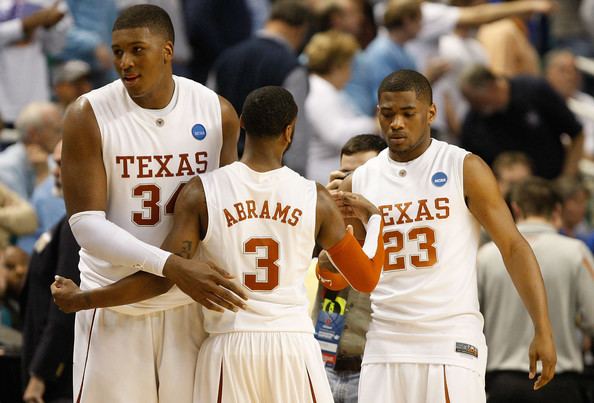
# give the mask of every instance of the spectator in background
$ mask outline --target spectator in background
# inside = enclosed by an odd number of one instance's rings
[[[519,1],[491,4],[483,4],[484,0],[478,1],[467,1],[459,7],[423,0],[421,5],[422,15],[421,28],[417,36],[406,44],[405,48],[413,58],[417,67],[418,71],[425,71],[427,76],[433,80],[434,97],[439,114],[431,128],[440,132],[440,137],[449,141],[455,139],[457,143],[459,138],[451,136],[459,129],[453,119],[454,113],[453,108],[457,107],[455,95],[451,91],[453,81],[440,79],[443,74],[453,70],[452,75],[459,76],[460,72],[458,63],[461,62],[450,54],[439,52],[439,41],[445,35],[453,33],[456,28],[475,29],[484,24],[513,16],[528,16],[535,13],[550,13],[555,3],[547,0]]]
[[[252,31],[251,13],[244,0],[192,0],[183,2],[183,13],[187,35],[193,56],[190,65],[191,78],[201,83],[206,83],[208,75],[218,57],[227,49],[249,38]],[[236,107],[237,112],[242,109]]]
[[[307,172],[307,177],[320,183],[324,183],[331,172],[337,169],[341,151],[340,150],[346,139],[357,133],[366,132],[378,132],[378,125],[375,119],[358,113],[355,107],[350,103],[350,99],[341,92],[350,77],[352,60],[358,49],[358,43],[352,35],[336,31],[329,31],[315,34],[305,49],[304,53],[307,58],[307,66],[309,70],[309,93],[305,102],[305,111],[312,128],[312,135],[309,145]]]
[[[11,327],[17,330],[21,330],[22,326],[18,302],[24,283],[27,272],[28,260],[28,255],[18,247],[13,246],[9,246],[0,251],[0,325]]]
[[[561,207],[559,232],[564,235],[582,240],[594,251],[594,234],[587,220],[587,216],[588,203],[590,196],[590,192],[581,178],[567,177],[562,177],[555,181],[555,189],[560,197]]]
[[[74,315],[62,313],[52,301],[50,286],[53,282],[55,274],[70,278],[78,284],[80,282],[78,266],[79,259],[78,252],[80,248],[73,236],[65,214],[59,217],[59,223],[40,237],[36,244],[30,261],[27,278],[21,300],[21,308],[24,318],[23,330],[22,375],[23,385],[26,385],[23,397],[24,403],[36,403],[45,401],[49,403],[61,403],[72,402],[72,359],[74,340]],[[56,164],[53,172],[56,193],[62,198],[61,173],[61,141],[53,152]]]
[[[7,126],[12,127],[20,112],[25,106],[34,101],[50,101],[50,85],[48,68],[46,59],[46,55],[57,55],[62,49],[65,43],[67,30],[71,27],[71,19],[64,18],[65,12],[64,3],[51,0],[41,0],[36,2],[21,0],[6,0],[0,2],[0,64],[1,68],[0,81],[0,112]]]
[[[534,77],[522,76],[508,78],[494,74],[491,70],[484,66],[476,65],[466,70],[461,77],[461,87],[463,94],[470,103],[471,109],[466,116],[461,133],[462,147],[480,156],[490,165],[502,151],[521,151],[527,154],[534,163],[534,175],[552,179],[562,174],[577,175],[578,163],[583,153],[583,138],[582,127],[563,100],[544,79]],[[570,140],[567,150],[561,141],[565,134]]]
[[[522,19],[517,17],[503,19],[483,25],[478,30],[477,38],[480,42],[487,53],[491,68],[495,73],[510,77],[522,74],[537,76],[540,74],[540,64],[539,56],[536,49],[532,44],[528,35],[528,28],[526,22]]]
[[[60,110],[55,104],[47,102],[35,102],[26,106],[20,113],[16,122],[16,128],[20,134],[21,140],[0,152],[0,182],[22,197],[28,200],[36,187],[49,176],[48,157],[61,137],[62,123],[62,116]]]
[[[549,83],[565,100],[568,106],[580,121],[583,126],[584,138],[584,157],[594,160],[594,98],[580,90],[582,87],[582,76],[576,65],[575,55],[570,50],[558,49],[550,52],[546,55],[544,65],[546,78]]]
[[[587,402],[580,393],[579,376],[583,369],[581,346],[576,334],[578,328],[590,335],[594,335],[594,262],[591,254],[582,243],[557,233],[553,225],[554,215],[558,213],[559,201],[550,183],[543,178],[530,178],[514,187],[510,197],[514,214],[519,230],[529,243],[539,263],[547,293],[550,318],[557,351],[556,377],[544,388],[535,392],[526,370],[528,362],[527,357],[533,331],[530,325],[530,319],[506,271],[501,255],[493,243],[483,246],[478,255],[478,278],[480,306],[485,320],[485,334],[489,348],[487,360],[487,383],[488,403],[522,402],[527,403],[569,402],[576,403]]]
[[[532,163],[527,155],[521,152],[513,151],[510,151],[499,154],[492,163],[492,168],[498,183],[501,194],[505,197],[512,186],[517,183],[521,182],[532,175]]]
[[[364,17],[361,5],[358,0],[329,0],[321,4],[319,10],[316,10],[317,24],[315,28],[317,32],[323,32],[333,30],[351,34],[358,40],[363,26]],[[359,47],[364,48],[364,44],[359,43]]]
[[[456,7],[429,1],[422,1],[422,16],[421,29],[417,37],[406,45],[407,50],[412,54],[419,70],[425,70],[431,61],[438,53],[438,42],[441,36],[450,33],[457,27],[475,27],[504,18],[515,16],[529,16],[536,13],[549,14],[554,8],[554,2],[547,0],[521,0],[517,1],[491,4],[474,4],[468,7]]]
[[[14,237],[34,232],[37,227],[37,220],[35,211],[31,205],[25,200],[2,184],[0,184],[0,250],[8,246]]]
[[[40,184],[35,188],[31,197],[30,202],[33,207],[38,218],[38,226],[34,233],[19,237],[17,241],[17,245],[28,254],[31,255],[38,240],[41,236],[55,226],[66,213],[65,205],[61,191],[61,184],[58,188],[56,181],[55,166],[61,162],[61,141],[57,144],[51,157],[53,175],[51,174]]]
[[[403,69],[416,70],[416,65],[413,59],[404,48],[404,44],[414,38],[418,33],[421,27],[421,9],[419,0],[389,0],[384,16],[384,25],[387,31],[379,34],[362,53],[355,58],[352,71],[352,76],[346,86],[345,90],[353,104],[357,106],[358,110],[362,113],[369,116],[375,116],[377,103],[377,91],[383,78],[392,72]]]
[[[284,163],[292,169],[305,176],[310,130],[304,105],[308,89],[307,69],[300,65],[296,51],[300,49],[311,22],[311,13],[308,7],[298,0],[281,0],[274,3],[264,29],[252,37],[224,51],[216,61],[208,85],[222,96],[229,100],[237,111],[242,110],[244,100],[252,90],[265,86],[281,86],[291,92],[301,112],[296,128],[296,133],[291,147],[284,156]],[[238,143],[241,156],[245,136],[243,132]]]
[[[59,66],[54,69],[53,80],[53,89],[59,105],[64,113],[66,108],[80,96],[92,90],[93,86],[91,79],[91,68],[89,64],[80,60],[71,60]]]
[[[319,319],[324,317],[325,313],[318,317],[322,310],[335,318],[341,316],[344,321],[344,329],[342,333],[338,332],[337,351],[332,353],[325,350],[322,354],[326,365],[326,370],[335,403],[358,403],[358,387],[363,353],[367,332],[371,318],[371,305],[368,293],[361,293],[349,287],[338,292],[329,290],[319,284],[317,293],[318,297],[314,305],[313,317],[316,328],[316,338],[320,339],[320,326]],[[382,137],[374,134],[362,134],[350,138],[341,149],[340,162],[340,170],[331,173],[327,190],[337,190],[343,179],[357,168],[386,148],[386,143]],[[365,239],[365,233],[356,229],[354,234],[357,239]],[[345,308],[341,310],[335,309],[342,303]]]
[[[112,81],[117,78],[112,63],[111,38],[111,28],[117,16],[117,11],[115,0],[66,0],[75,24],[68,32],[65,46],[59,58],[64,61],[73,60],[82,60],[88,63],[92,69],[92,80],[95,86],[100,86]]]
[[[444,139],[451,143],[459,143],[459,138],[462,122],[469,108],[468,103],[462,95],[458,85],[459,78],[466,67],[476,64],[488,65],[488,56],[482,45],[475,37],[476,30],[473,26],[457,25],[451,33],[441,36],[439,40],[439,57],[448,63],[449,69],[438,81],[434,87],[438,90],[434,95],[434,100],[440,112],[432,125],[433,129],[437,131],[440,139]],[[453,0],[449,3],[454,6],[467,7],[483,3],[483,0]]]

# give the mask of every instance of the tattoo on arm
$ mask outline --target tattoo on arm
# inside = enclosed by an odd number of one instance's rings
[[[192,241],[187,240],[182,242],[182,248],[180,252],[176,253],[179,256],[187,259],[191,259],[192,257],[191,253],[192,249]]]

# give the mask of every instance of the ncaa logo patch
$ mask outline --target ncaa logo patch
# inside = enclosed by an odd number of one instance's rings
[[[206,129],[205,129],[204,125],[197,123],[192,127],[191,132],[193,137],[197,140],[203,140],[207,135]]]
[[[448,178],[446,174],[445,173],[440,171],[434,174],[431,179],[432,182],[434,186],[440,187],[444,186],[447,182]]]

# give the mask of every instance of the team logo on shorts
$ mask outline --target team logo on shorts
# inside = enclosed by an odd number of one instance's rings
[[[444,186],[447,182],[448,178],[446,174],[445,173],[440,171],[434,174],[431,179],[432,182],[435,186],[440,187]]]
[[[478,350],[476,347],[469,344],[458,342],[456,342],[456,352],[457,352],[470,355],[478,358]]]
[[[206,129],[205,129],[204,125],[197,123],[192,127],[191,132],[193,137],[197,140],[203,140],[207,135]]]

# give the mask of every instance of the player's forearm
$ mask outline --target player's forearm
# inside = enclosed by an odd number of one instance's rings
[[[106,219],[105,212],[101,211],[85,211],[70,216],[69,223],[73,233],[79,245],[93,255],[114,265],[118,265],[137,268],[144,271],[158,275],[162,275],[163,268],[171,253],[162,250],[157,247],[141,241],[115,224]]]
[[[512,2],[491,4],[485,4],[469,7],[464,7],[460,9],[460,16],[458,25],[463,26],[476,26],[487,23],[514,16],[524,16],[535,12],[534,5],[529,1],[516,1]]]
[[[353,287],[357,290],[363,292],[371,292],[378,283],[384,261],[384,247],[382,238],[383,234],[383,223],[379,215],[375,215],[368,224],[368,230],[363,248],[360,247],[356,239],[348,233],[345,236],[338,244],[326,250],[333,264]],[[320,272],[320,278],[325,278],[324,274]]]
[[[552,332],[549,318],[546,293],[544,284],[538,264],[532,250],[523,239],[522,242],[514,243],[507,257],[504,254],[504,261],[509,274],[532,320],[536,332],[548,333]]]
[[[130,304],[142,301],[162,294],[168,291],[171,287],[174,284],[165,278],[157,276],[141,271],[120,280],[110,285],[90,290],[82,291],[78,298],[78,304],[81,309],[103,308]]]

